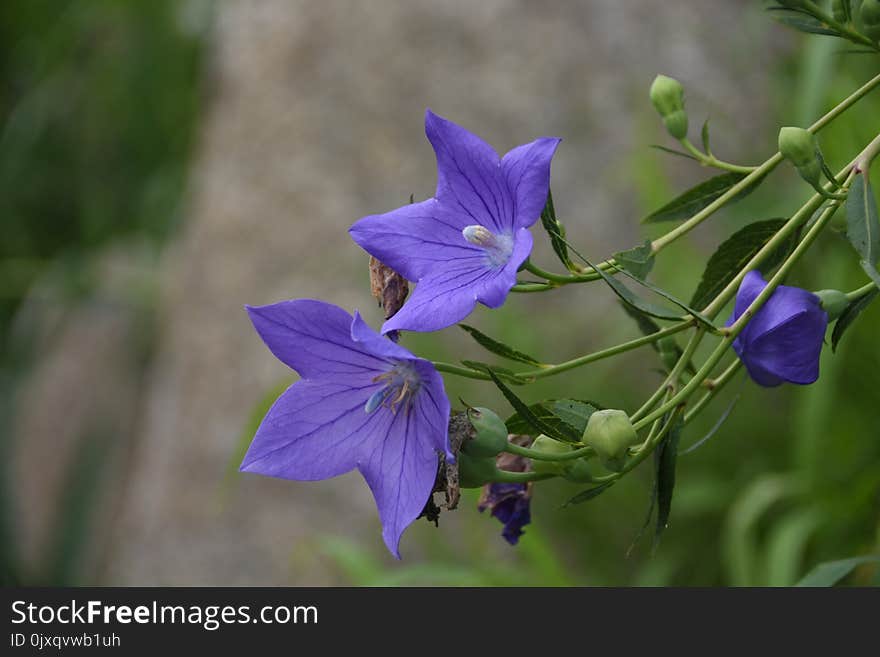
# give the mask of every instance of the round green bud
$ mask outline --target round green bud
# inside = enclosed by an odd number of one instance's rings
[[[688,118],[684,108],[684,91],[682,86],[676,79],[663,75],[658,75],[653,82],[650,89],[650,99],[655,108],[660,115],[670,135],[677,139],[682,139],[687,135],[688,123]]]
[[[588,483],[594,480],[588,464],[585,459],[578,459],[573,461],[569,461],[561,462],[565,464],[563,468],[562,475],[566,480],[576,483]]]
[[[458,456],[459,484],[461,488],[478,488],[492,481],[495,477],[498,471],[494,457],[475,457],[462,451]]]
[[[819,185],[822,171],[822,163],[818,144],[814,135],[807,130],[797,127],[784,127],[779,131],[778,146],[780,153],[794,165],[802,177],[813,185]]]
[[[490,409],[486,408],[470,408],[466,414],[475,430],[473,438],[464,442],[461,449],[468,454],[477,457],[494,456],[504,450],[508,443],[508,434],[506,426],[501,418]]]
[[[828,316],[828,320],[831,321],[839,317],[850,303],[845,293],[838,290],[827,289],[814,292],[820,299],[821,306]]]
[[[545,435],[540,434],[531,445],[531,449],[540,452],[550,455],[563,455],[571,450],[570,446],[564,443],[551,438]],[[536,459],[532,459],[532,467],[535,472],[545,474],[563,474],[565,467],[565,461],[547,461]]]
[[[863,33],[875,42],[880,41],[880,0],[863,0],[860,10],[859,17]]]
[[[638,442],[638,436],[627,414],[623,410],[607,409],[594,412],[590,417],[583,435],[583,442],[593,447],[597,454],[606,461],[606,465],[611,461],[620,461],[626,454],[628,447]]]

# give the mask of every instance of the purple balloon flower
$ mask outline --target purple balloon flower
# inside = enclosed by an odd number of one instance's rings
[[[440,375],[429,361],[417,358],[406,349],[375,333],[356,312],[354,318],[337,306],[316,300],[293,300],[260,307],[247,307],[252,323],[273,354],[303,377],[280,396],[263,420],[239,469],[292,480],[321,480],[359,469],[372,491],[378,508],[386,546],[398,559],[400,534],[420,515],[432,491],[438,467],[438,452],[445,452],[449,460],[454,458],[449,449],[447,429],[450,407]]]
[[[516,272],[531,252],[532,237],[528,229],[539,217],[548,197],[551,159],[560,140],[556,138],[543,138],[515,148],[500,158],[493,148],[477,136],[428,110],[425,119],[426,134],[437,155],[438,181],[435,197],[419,203],[410,204],[384,214],[362,218],[349,229],[353,239],[369,253],[419,285],[401,310],[382,325],[383,334],[393,330],[433,331],[447,327],[465,318],[479,302],[491,308],[499,307],[516,281]]]
[[[530,507],[531,490],[528,484],[512,483],[490,483],[485,486],[478,508],[481,512],[487,509],[491,509],[491,515],[500,521],[503,525],[502,536],[510,545],[516,545],[524,532],[522,528],[531,522]]]
[[[828,320],[827,313],[821,308],[819,297],[801,288],[780,285],[732,343],[753,381],[765,387],[775,387],[786,381],[797,384],[811,384],[819,377],[819,360]],[[734,311],[726,325],[729,326],[741,316],[767,284],[757,269],[746,273],[737,294]]]

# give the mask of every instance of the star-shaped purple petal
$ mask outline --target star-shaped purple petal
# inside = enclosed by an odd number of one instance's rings
[[[362,473],[374,495],[383,529],[383,538],[389,550],[399,559],[399,541],[404,529],[418,517],[432,491],[438,467],[438,452],[444,452],[450,458],[447,430],[450,406],[440,375],[431,364],[371,330],[357,313],[353,317],[337,306],[314,300],[292,300],[265,306],[246,307],[255,328],[274,355],[302,376],[277,399],[263,420],[241,466],[241,470],[293,480],[318,480],[340,475],[356,468]]]
[[[364,217],[354,224],[349,231],[354,240],[369,253],[419,285],[401,310],[382,325],[383,334],[393,330],[433,331],[447,327],[465,318],[478,302],[493,308],[502,305],[516,278],[516,272],[532,251],[532,238],[528,229],[539,217],[548,196],[551,160],[560,139],[543,138],[515,148],[500,158],[493,148],[477,136],[428,110],[425,119],[426,134],[436,153],[438,173],[437,190],[433,198],[383,214]]]
[[[780,285],[733,342],[733,346],[753,380],[760,385],[767,387],[777,386],[784,382],[806,385],[815,382],[819,375],[819,361],[828,319],[827,313],[821,308],[819,297],[801,288]],[[736,298],[734,311],[727,323],[728,327],[739,318],[767,285],[760,272],[754,270],[747,273],[742,282]]]

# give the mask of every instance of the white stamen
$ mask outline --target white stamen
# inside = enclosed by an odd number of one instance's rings
[[[462,229],[462,235],[469,243],[486,248],[496,245],[496,236],[482,225],[470,225]]]

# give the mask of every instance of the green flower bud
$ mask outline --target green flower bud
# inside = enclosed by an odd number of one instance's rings
[[[474,438],[464,442],[461,449],[471,456],[480,457],[494,456],[504,450],[508,443],[508,434],[506,426],[497,414],[487,408],[469,408],[467,414],[468,418],[475,430]]]
[[[860,10],[859,16],[863,33],[871,39],[876,42],[880,41],[880,0],[863,0]]]
[[[594,480],[588,464],[585,459],[578,459],[573,461],[563,461],[564,465],[562,475],[566,480],[576,483],[588,483]]]
[[[820,299],[821,306],[828,316],[828,320],[831,321],[839,317],[850,303],[845,293],[838,290],[827,289],[814,292]]]
[[[458,455],[459,482],[460,488],[478,488],[494,479],[498,471],[494,457],[475,457],[463,452]]]
[[[650,89],[650,99],[655,108],[662,118],[668,132],[676,139],[682,139],[687,136],[688,124],[688,118],[684,108],[684,91],[682,86],[676,79],[663,75],[658,75],[653,82]]]
[[[591,446],[602,459],[605,466],[612,470],[618,470],[624,463],[628,447],[638,442],[638,436],[627,414],[623,410],[607,409],[594,412],[590,417],[583,435],[583,442]]]
[[[780,153],[793,164],[804,179],[815,186],[819,184],[822,171],[822,163],[820,151],[815,136],[807,130],[797,127],[784,127],[779,131],[778,144]]]
[[[531,449],[551,455],[559,455],[564,454],[570,451],[571,447],[565,443],[560,442],[545,435],[540,434],[531,445]],[[566,461],[548,461],[532,459],[532,467],[535,472],[545,474],[561,474],[564,472]]]

